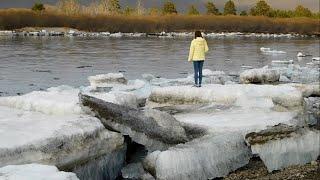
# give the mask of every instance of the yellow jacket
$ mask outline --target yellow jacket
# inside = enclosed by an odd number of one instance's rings
[[[205,53],[208,52],[209,49],[207,43],[205,39],[200,37],[195,38],[197,39],[192,40],[190,47],[190,49],[188,61],[196,61],[205,60]]]

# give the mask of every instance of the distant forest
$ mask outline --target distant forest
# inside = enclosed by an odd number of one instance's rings
[[[121,7],[118,0],[97,0],[86,6],[82,5],[76,0],[60,0],[57,4],[53,6],[40,3],[35,3],[32,9],[13,8],[0,10],[0,29],[9,30],[17,29],[27,27],[60,27],[75,28],[80,30],[102,32],[102,31],[115,32],[162,32],[160,31],[173,32],[189,31],[200,30],[210,32],[233,32],[256,33],[295,33],[313,35],[320,35],[320,12],[312,13],[309,9],[299,5],[293,10],[280,10],[274,9],[263,0],[257,2],[250,10],[238,12],[234,2],[230,0],[226,2],[223,11],[219,11],[211,1],[205,2],[206,12],[202,14],[198,11],[197,7],[193,5],[190,6],[187,12],[183,13],[178,12],[175,4],[171,1],[164,2],[161,8],[144,8],[144,5],[138,0],[136,7]]]

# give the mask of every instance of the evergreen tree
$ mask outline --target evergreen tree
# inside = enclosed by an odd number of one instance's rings
[[[119,13],[121,9],[121,7],[119,1],[120,0],[108,0],[107,3],[107,10],[111,13]]]
[[[240,16],[247,16],[247,14],[248,16],[247,11],[243,10],[242,12],[241,10]]]
[[[206,3],[207,13],[209,15],[220,15],[219,11],[214,4],[215,3],[209,2]]]
[[[41,3],[38,2],[34,4],[32,8],[33,11],[44,11],[45,9],[44,5]]]
[[[227,1],[224,7],[224,15],[236,15],[236,8],[234,2],[232,0],[228,0],[230,1]]]
[[[196,7],[193,5],[191,5],[188,12],[189,15],[199,15],[200,14]]]
[[[169,0],[165,2],[163,6],[163,13],[166,14],[177,14],[177,12],[175,4],[171,1],[170,2]]]
[[[250,13],[251,15],[256,16],[269,16],[270,13],[272,9],[271,8],[264,0],[260,0],[256,5],[255,7],[251,8]]]
[[[312,16],[312,12],[307,8],[306,8],[301,5],[300,5],[296,7],[294,13],[295,16],[300,17],[310,17]]]

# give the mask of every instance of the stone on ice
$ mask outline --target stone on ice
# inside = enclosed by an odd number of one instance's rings
[[[273,83],[278,82],[280,78],[280,74],[277,71],[265,68],[260,68],[262,69],[255,69],[247,70],[241,73],[240,76],[240,82],[243,83],[259,83],[263,84],[268,83]]]

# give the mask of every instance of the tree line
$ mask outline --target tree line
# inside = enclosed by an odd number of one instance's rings
[[[163,4],[161,8],[153,8],[145,9],[141,1],[142,0],[138,0],[136,7],[121,7],[119,0],[106,0],[94,1],[87,6],[81,6],[78,0],[59,0],[56,7],[58,11],[71,15],[85,13],[94,15],[103,14],[107,14],[138,15],[157,15],[180,14],[177,10],[176,5],[170,0],[166,0]],[[256,3],[256,5],[247,11],[243,10],[243,11],[238,12],[237,8],[233,0],[228,0],[224,6],[223,11],[220,11],[212,1],[207,1],[205,4],[206,10],[205,15],[214,15],[218,16],[227,15],[252,16],[257,16],[278,17],[282,18],[301,17],[309,17],[320,18],[320,13],[312,13],[311,10],[299,4],[294,10],[287,10],[273,9],[265,0],[261,0]],[[195,5],[190,5],[187,10],[185,14],[192,15],[199,15],[201,14]],[[43,11],[46,9],[42,3],[35,3],[31,10],[38,11]]]

